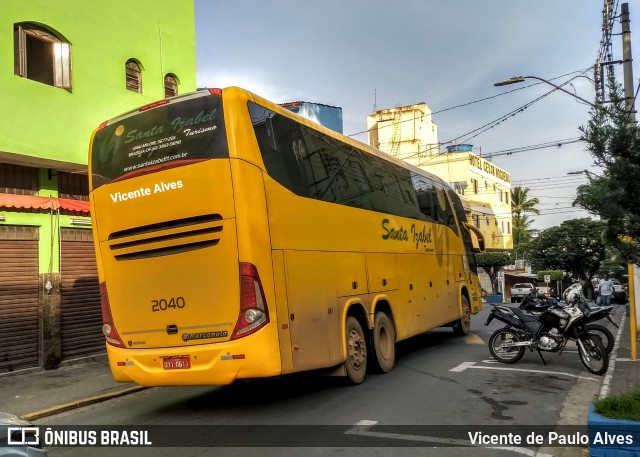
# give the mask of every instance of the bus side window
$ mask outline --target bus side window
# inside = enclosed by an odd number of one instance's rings
[[[297,161],[300,160],[301,146],[299,142],[300,134],[296,123],[256,104],[249,102],[249,109],[257,142],[268,174],[279,183],[298,195],[308,196],[308,187]]]
[[[437,219],[436,211],[433,203],[433,199],[435,191],[435,188],[432,181],[428,178],[418,174],[412,173],[412,184],[415,191],[419,209],[429,221],[436,221]]]
[[[438,209],[440,222],[441,222],[451,228],[454,232],[454,233],[458,234],[458,230],[454,216],[453,211],[449,202],[446,192],[446,187],[441,183],[437,183],[436,187],[437,191],[437,198],[439,210]]]

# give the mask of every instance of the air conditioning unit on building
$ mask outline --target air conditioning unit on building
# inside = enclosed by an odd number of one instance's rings
[[[515,268],[518,269],[524,269],[525,267],[525,261],[524,259],[520,259],[515,261]]]

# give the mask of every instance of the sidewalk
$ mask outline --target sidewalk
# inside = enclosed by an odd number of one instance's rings
[[[0,411],[15,414],[31,421],[68,410],[95,403],[145,389],[133,383],[118,383],[113,380],[105,354],[76,361],[72,364],[67,364],[56,370],[25,370],[19,373],[0,374]]]
[[[618,345],[615,359],[611,360],[609,369],[603,380],[603,384],[600,396],[609,396],[625,392],[632,388],[640,387],[640,360],[630,360],[631,353],[630,328],[630,318],[626,315]],[[614,347],[614,354],[616,350]]]
[[[146,389],[133,383],[116,383],[112,378],[105,355],[82,360],[55,370],[26,370],[21,373],[0,374],[0,412],[12,413],[31,421],[43,417]],[[609,396],[640,385],[640,362],[630,360],[629,320],[626,316],[622,333],[618,343],[616,358],[611,361],[609,370],[602,380],[603,383],[601,393]],[[624,307],[614,313],[616,321],[620,321]],[[618,329],[611,328],[615,336]]]

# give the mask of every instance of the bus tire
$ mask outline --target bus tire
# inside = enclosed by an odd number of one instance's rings
[[[388,315],[384,312],[377,312],[374,321],[374,326],[372,334],[373,356],[373,364],[375,371],[382,373],[387,373],[391,371],[395,364],[396,351],[395,344],[396,334],[394,324]]]
[[[462,306],[462,314],[461,318],[456,321],[453,327],[454,332],[456,335],[463,336],[471,334],[471,316],[470,305],[467,297],[463,295],[461,298]]]
[[[345,368],[347,380],[349,384],[356,385],[362,383],[365,378],[367,366],[367,347],[366,338],[361,325],[355,317],[349,316],[346,321],[345,330],[347,357],[345,363]]]

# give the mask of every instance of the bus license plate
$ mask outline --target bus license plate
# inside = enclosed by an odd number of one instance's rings
[[[187,369],[191,368],[189,356],[180,356],[178,357],[167,357],[163,359],[163,368],[167,370],[176,369]]]

